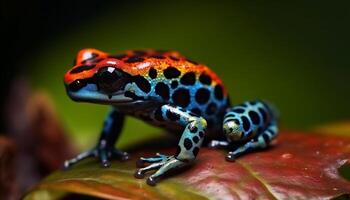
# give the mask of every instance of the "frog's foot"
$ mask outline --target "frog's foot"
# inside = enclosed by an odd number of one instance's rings
[[[167,159],[171,156],[167,156],[159,153],[156,153],[156,156],[152,157],[144,158],[146,157],[140,157],[138,161],[136,163],[136,167],[140,168],[145,167],[145,164],[150,164],[154,163],[169,160]]]
[[[240,154],[238,154],[234,152],[230,151],[232,152],[228,152],[225,158],[227,160],[225,161],[234,162],[235,160]]]
[[[75,158],[65,161],[64,166],[66,169],[79,162],[80,161],[90,157],[94,157],[99,158],[100,162],[103,167],[109,167],[110,165],[110,159],[117,159],[123,161],[130,159],[128,153],[118,150],[114,148],[107,147],[103,148],[99,147],[96,148],[93,148],[93,149],[82,153],[75,157]]]
[[[225,148],[229,146],[229,142],[228,141],[212,140],[211,140],[208,145],[209,148],[217,149],[221,148]]]
[[[155,157],[145,158],[141,157],[139,161],[137,162],[137,166],[140,167],[145,166],[145,163],[149,163],[149,165],[145,167],[137,169],[135,173],[135,177],[138,178],[144,178],[145,174],[146,173],[153,170],[157,170],[155,173],[150,176],[147,180],[147,184],[152,185],[150,186],[155,186],[159,179],[167,173],[168,171],[181,168],[189,164],[189,162],[185,162],[177,159],[173,156],[167,156],[157,153]]]

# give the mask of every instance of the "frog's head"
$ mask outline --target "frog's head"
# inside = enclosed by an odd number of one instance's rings
[[[71,99],[78,101],[90,102],[106,104],[117,104],[128,103],[134,101],[132,98],[125,96],[125,87],[127,83],[129,83],[132,76],[123,70],[125,67],[125,63],[118,59],[112,58],[108,58],[108,54],[95,49],[83,49],[78,54],[74,64],[74,67],[67,72],[64,78],[64,80],[67,92]]]
[[[237,141],[241,139],[242,139],[243,135],[243,127],[240,125],[239,124],[238,120],[229,120],[223,124],[223,130],[226,137],[228,141]]]

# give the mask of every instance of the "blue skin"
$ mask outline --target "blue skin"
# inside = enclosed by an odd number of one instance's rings
[[[215,148],[227,148],[230,150],[226,156],[226,161],[234,161],[236,157],[237,157],[246,152],[258,149],[266,148],[269,143],[277,136],[278,132],[278,128],[277,124],[276,113],[272,107],[266,103],[262,101],[254,101],[250,102],[246,102],[228,109],[225,115],[223,125],[223,130],[227,140],[222,141],[214,140],[210,142],[209,146]],[[244,125],[248,123],[251,126]]]
[[[148,177],[147,182],[150,185],[155,185],[160,178],[169,171],[186,166],[192,163],[195,159],[203,142],[205,135],[209,138],[219,138],[215,133],[223,132],[226,139],[221,141],[213,140],[210,144],[211,147],[224,147],[230,150],[226,157],[227,160],[232,161],[238,156],[248,151],[260,148],[265,148],[268,144],[277,134],[277,128],[275,116],[268,105],[259,101],[249,102],[230,108],[227,96],[220,100],[214,98],[213,88],[197,81],[195,85],[189,86],[182,86],[194,93],[200,88],[207,87],[212,94],[208,103],[215,102],[217,107],[213,114],[210,115],[204,112],[201,116],[190,111],[197,106],[197,102],[191,101],[187,107],[176,106],[172,98],[165,102],[158,94],[154,93],[154,88],[158,83],[148,77],[144,77],[150,84],[151,88],[151,92],[145,92],[136,82],[130,81],[130,75],[120,72],[112,75],[119,80],[125,80],[124,84],[115,88],[108,87],[109,79],[98,79],[92,82],[89,81],[76,83],[80,87],[67,85],[67,93],[73,100],[80,101],[112,105],[112,109],[105,121],[103,129],[97,146],[91,150],[83,153],[72,159],[65,162],[65,167],[69,167],[79,161],[88,157],[96,157],[100,159],[102,166],[106,167],[110,165],[109,159],[116,159],[125,160],[129,158],[128,154],[114,148],[115,143],[121,131],[125,115],[131,115],[144,120],[156,126],[162,126],[170,130],[177,131],[181,130],[182,134],[179,141],[176,154],[172,156],[168,156],[160,154],[149,158],[141,158],[138,162],[139,169],[135,172],[135,177],[142,179],[147,171],[155,170],[157,171]],[[214,122],[211,127],[208,127],[207,120]],[[249,115],[250,111],[255,113],[255,119]],[[110,74],[103,74],[99,77],[105,77],[110,76]],[[248,122],[241,119],[247,117]],[[173,92],[175,90],[170,90],[170,97]],[[249,129],[247,129],[247,123],[249,123]],[[103,73],[108,73],[105,69]],[[159,80],[161,83],[165,80]],[[110,69],[109,73],[113,73]]]

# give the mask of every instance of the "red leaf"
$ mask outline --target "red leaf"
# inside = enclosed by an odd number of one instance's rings
[[[317,197],[330,198],[345,193],[350,193],[350,183],[338,175],[338,168],[347,162],[350,157],[350,139],[325,136],[300,134],[282,133],[278,139],[278,143],[266,151],[253,153],[248,154],[237,159],[235,163],[224,162],[222,152],[209,150],[202,151],[200,157],[197,162],[198,166],[183,176],[183,181],[192,185],[197,189],[205,192],[216,197],[228,197],[233,196],[243,198],[252,198],[261,197],[282,199],[291,198],[298,198],[308,199]],[[222,158],[217,162],[210,162],[218,159]]]
[[[143,151],[132,154],[134,159],[123,163],[115,161],[110,169],[101,169],[95,160],[83,162],[69,171],[55,173],[42,182],[27,195],[28,200],[42,191],[48,191],[58,190],[100,197],[120,199],[120,198],[141,199],[149,198],[156,199],[172,198],[170,199],[196,199],[200,198],[229,199],[315,199],[332,198],[341,195],[350,194],[350,182],[340,176],[338,169],[346,164],[350,157],[350,139],[339,137],[320,135],[304,134],[293,132],[282,132],[271,148],[261,151],[247,154],[240,157],[234,162],[228,162],[224,160],[225,151],[202,148],[194,165],[187,170],[163,180],[155,187],[147,186],[144,180],[135,179],[133,175],[135,168],[135,161],[139,156],[151,155],[157,152],[164,152],[164,150],[160,149]],[[174,149],[168,150],[166,152],[174,152]]]

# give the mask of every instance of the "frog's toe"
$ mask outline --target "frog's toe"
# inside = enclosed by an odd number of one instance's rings
[[[235,161],[236,157],[237,157],[233,152],[229,152],[226,156],[226,158],[225,156],[226,161],[232,162]]]
[[[134,177],[138,179],[143,179],[145,175],[142,171],[138,170],[136,170],[135,174],[134,172]]]
[[[155,186],[157,183],[157,179],[155,178],[149,177],[146,182],[147,184],[151,186]]]
[[[176,157],[171,157],[171,158],[164,162],[164,164],[153,174],[147,179],[147,184],[149,184],[151,186],[155,186],[156,184],[160,179],[161,178],[170,171],[177,169],[179,169],[191,163],[189,162],[184,162],[175,158]]]
[[[209,142],[208,145],[209,148],[217,148],[219,144],[219,141],[217,140],[213,140]]]
[[[125,161],[130,159],[130,155],[126,152],[121,151],[116,149],[113,149],[111,157],[117,159],[122,160],[120,161]]]
[[[227,148],[225,147],[229,146],[229,143],[227,141],[213,140],[208,143],[208,147],[214,149]]]
[[[148,165],[147,167],[141,168],[136,170],[135,175],[134,173],[135,178],[144,178],[146,172],[147,173],[149,171],[155,170],[160,168],[163,164],[164,166],[165,161],[160,161],[162,162],[158,162]]]
[[[159,156],[157,157],[159,161],[157,162],[153,160],[151,160],[155,162],[146,167],[138,169],[134,174],[136,178],[144,178],[145,174],[146,173],[153,170],[158,170],[148,178],[146,182],[150,185],[153,186],[169,171],[180,168],[189,164],[188,162],[184,162],[177,159],[173,156],[165,156],[167,157],[160,160]]]
[[[111,166],[111,163],[107,160],[102,160],[101,162],[101,166],[106,168]]]
[[[102,167],[109,167],[111,165],[109,161],[109,158],[108,151],[104,150],[100,150],[99,153],[98,158],[99,156],[100,162]]]
[[[152,157],[144,158],[146,157],[140,157],[138,161],[137,160],[136,165],[138,168],[143,167],[147,164],[153,164],[151,163],[161,162],[169,159],[170,157],[171,156],[167,156],[159,153],[156,153],[156,156]]]
[[[76,160],[76,158],[72,158],[74,159],[66,160],[64,163],[64,169],[68,169],[79,161]]]
[[[121,151],[117,149],[111,148],[100,148],[102,149],[98,149],[98,151],[96,157],[98,157],[100,160],[102,167],[108,167],[111,165],[110,161],[111,159],[115,159],[119,160],[124,161],[129,159],[129,154],[125,152]]]
[[[76,157],[69,160],[66,160],[64,163],[64,169],[68,169],[69,168],[80,161],[90,157],[94,157],[96,153],[96,152],[92,150],[91,150],[84,152],[76,156]]]

